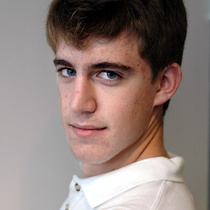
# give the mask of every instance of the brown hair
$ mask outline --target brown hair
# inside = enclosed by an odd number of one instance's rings
[[[110,38],[110,39],[115,37],[125,30],[138,36],[139,40],[139,50],[140,56],[148,62],[153,72],[153,79],[155,79],[159,73],[162,70],[173,62],[175,62],[181,65],[184,45],[187,31],[187,24],[186,11],[182,0],[53,0],[50,6],[47,19],[46,29],[48,42],[54,51],[56,51],[56,46],[59,39],[61,38],[79,48],[85,47],[85,45],[95,37]],[[168,106],[168,101],[164,105],[164,112]]]

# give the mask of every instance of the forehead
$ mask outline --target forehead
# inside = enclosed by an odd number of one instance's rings
[[[88,41],[88,44],[83,47],[78,47],[68,42],[61,38],[57,44],[56,51],[56,57],[64,57],[68,56],[69,57],[73,55],[84,55],[86,54],[87,56],[94,55],[94,57],[98,57],[101,56],[106,57],[111,59],[114,55],[116,59],[119,56],[126,56],[133,57],[134,55],[140,57],[139,54],[139,42],[136,36],[132,34],[129,34],[125,32],[123,32],[116,37],[111,39],[106,38],[94,37],[92,39]]]
[[[102,43],[105,42],[119,41],[123,42],[123,40],[126,42],[135,39],[137,46],[139,43],[138,39],[140,40],[141,38],[134,32],[129,31],[127,30],[123,30],[118,34],[114,36],[98,35],[94,34],[94,33],[87,36],[86,38],[78,40],[75,40],[75,38],[70,36],[69,35],[61,32],[57,34],[57,41],[56,45],[60,44],[59,43],[59,41],[64,41],[70,45],[74,46],[76,48],[80,49],[84,49],[86,48],[96,41],[98,41]]]

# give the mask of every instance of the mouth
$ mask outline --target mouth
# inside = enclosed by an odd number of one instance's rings
[[[74,124],[70,124],[70,126],[72,129],[73,133],[80,137],[89,137],[97,135],[102,133],[106,128],[107,127],[99,127],[91,125],[82,125]]]

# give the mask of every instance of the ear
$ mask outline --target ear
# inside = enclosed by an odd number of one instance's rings
[[[171,98],[175,93],[178,88],[182,78],[182,71],[180,66],[176,63],[172,63],[172,64],[164,69],[157,79],[158,81],[159,88],[157,92],[156,96],[154,100],[154,106],[162,105],[163,104]]]

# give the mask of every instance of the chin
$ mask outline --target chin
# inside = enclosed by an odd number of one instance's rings
[[[73,143],[72,141],[68,143],[74,155],[80,162],[88,164],[102,164],[107,163],[111,161],[120,153],[120,149],[122,148],[111,145],[103,143],[104,144],[100,143],[88,144],[87,142]]]
[[[97,165],[98,164],[103,164],[108,162],[115,156],[112,154],[107,154],[103,152],[91,152],[77,151],[73,151],[74,156],[81,162],[87,164]]]
[[[107,157],[100,157],[96,156],[96,157],[92,155],[88,156],[89,155],[84,156],[84,154],[80,156],[78,155],[76,155],[76,157],[79,161],[83,163],[95,165],[99,164],[103,164],[109,161],[111,158]]]

